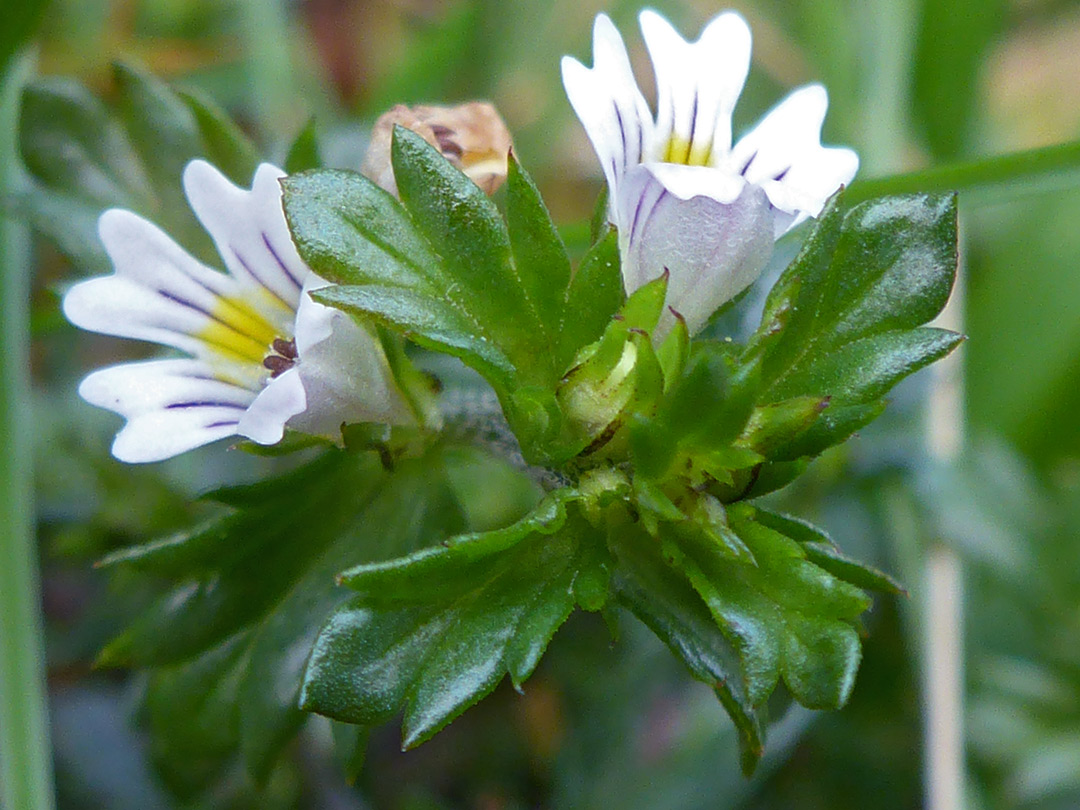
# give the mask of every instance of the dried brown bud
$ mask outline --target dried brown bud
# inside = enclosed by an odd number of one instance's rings
[[[391,162],[391,140],[394,124],[401,125],[419,134],[488,194],[492,194],[504,181],[507,173],[507,155],[512,145],[509,131],[492,104],[481,102],[470,102],[453,107],[419,105],[411,108],[399,104],[380,117],[374,125],[369,146],[362,168],[364,174],[385,189],[397,195]]]

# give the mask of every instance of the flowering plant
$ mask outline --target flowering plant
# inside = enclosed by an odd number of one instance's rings
[[[117,366],[92,373],[79,389],[85,399],[127,417],[113,450],[122,461],[154,461],[230,435],[274,445],[288,430],[314,438],[282,443],[278,450],[319,447],[276,478],[210,494],[229,509],[208,524],[106,557],[106,568],[152,573],[176,584],[105,648],[100,661],[155,669],[147,701],[163,716],[213,688],[234,711],[235,747],[262,777],[309,712],[367,730],[402,713],[406,748],[424,742],[508,677],[521,690],[558,629],[577,608],[601,614],[614,629],[625,612],[641,619],[718,698],[739,731],[744,769],[751,772],[764,751],[767,703],[780,684],[804,707],[839,708],[851,693],[860,657],[859,622],[873,591],[899,591],[891,577],[846,555],[824,531],[761,500],[795,480],[815,458],[879,416],[894,384],[955,348],[959,335],[927,326],[949,297],[956,269],[956,208],[952,195],[910,195],[848,205],[842,190],[859,165],[853,151],[819,145],[827,97],[819,85],[798,90],[732,146],[730,117],[749,67],[749,30],[738,14],[722,13],[689,45],[656,13],[640,17],[659,85],[655,117],[634,82],[622,40],[604,15],[596,20],[591,70],[569,57],[562,63],[566,91],[597,152],[608,186],[606,216],[575,267],[535,184],[511,151],[501,205],[487,194],[499,185],[506,134],[491,122],[467,131],[455,115],[396,109],[373,142],[364,173],[327,168],[297,145],[283,172],[242,158],[244,191],[203,161],[184,169],[186,198],[217,249],[225,274],[203,265],[143,217],[112,209],[101,216],[99,230],[115,273],[75,285],[64,298],[67,317],[86,329],[165,344],[192,355]],[[777,237],[804,222],[804,245],[768,293],[758,327],[742,340],[716,340],[702,327],[762,273]],[[205,142],[230,161],[252,151],[241,134],[189,98]],[[173,98],[148,76],[126,76],[138,96]],[[497,496],[478,497],[480,469]],[[364,735],[354,730],[341,736],[354,747]]]

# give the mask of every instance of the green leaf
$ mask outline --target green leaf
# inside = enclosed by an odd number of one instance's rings
[[[858,587],[886,593],[907,595],[906,589],[888,574],[845,555],[826,532],[801,519],[757,509],[755,519],[761,524],[797,541],[806,553],[809,560],[830,573]]]
[[[596,242],[583,257],[566,293],[566,306],[557,354],[557,365],[565,372],[579,349],[598,340],[625,301],[618,248],[617,233],[614,229],[608,229],[605,235]]]
[[[751,449],[763,457],[773,457],[777,450],[787,445],[814,425],[829,405],[829,397],[801,396],[757,407],[752,413],[743,433],[739,438],[738,445]]]
[[[70,80],[40,79],[25,89],[20,127],[20,148],[31,177],[27,190],[14,200],[21,213],[79,266],[104,273],[110,266],[96,233],[97,218],[104,209],[115,206],[127,208],[154,221],[187,250],[207,264],[220,266],[220,259],[211,241],[192,213],[182,190],[182,169],[191,158],[208,157],[219,164],[236,183],[247,187],[257,160],[251,144],[217,107],[193,95],[179,95],[159,80],[132,66],[115,66],[117,89],[115,104],[107,107],[78,83]]]
[[[298,703],[302,670],[313,641],[326,618],[350,593],[334,583],[338,571],[362,562],[386,558],[441,539],[466,527],[440,450],[433,450],[425,457],[399,459],[392,473],[385,472],[377,454],[332,451],[291,473],[257,484],[220,490],[211,495],[236,509],[199,530],[113,555],[104,564],[156,573],[176,582],[176,587],[137,619],[101,654],[104,663],[130,663],[150,667],[173,666],[178,673],[195,666],[214,645],[240,644],[242,652],[235,691],[236,739],[251,772],[265,778],[279,751],[305,719]],[[490,480],[506,479],[508,470],[503,466]]]
[[[837,708],[843,705],[851,691],[860,656],[859,640],[853,622],[870,604],[864,593],[808,561],[806,553],[794,540],[756,521],[752,507],[734,506],[728,508],[730,526],[753,554],[755,564],[735,564],[714,545],[690,533],[667,538],[663,550],[673,566],[685,575],[709,608],[714,620],[739,652],[745,670],[747,693],[753,706],[761,705],[781,678],[798,701],[809,708]]]
[[[761,711],[754,705],[745,687],[746,677],[736,649],[720,631],[702,600],[685,579],[669,567],[661,556],[655,540],[641,533],[625,532],[618,535],[612,547],[619,561],[613,584],[619,599],[660,638],[689,669],[694,678],[711,686],[738,729],[744,773],[752,773],[764,750],[764,724]]]
[[[525,293],[541,323],[559,333],[563,332],[567,291],[571,278],[571,266],[564,247],[536,186],[511,152],[508,159],[508,173],[506,187],[506,224],[513,256],[513,262]],[[553,337],[548,344],[553,346],[557,341]]]
[[[690,357],[691,349],[691,339],[685,319],[676,311],[671,310],[675,321],[668,335],[664,339],[657,351],[657,356],[663,370],[665,386],[665,391],[671,388],[674,382],[680,378]]]
[[[606,184],[601,190],[594,205],[589,225],[591,243],[595,244],[610,234],[614,229],[609,220],[609,194]]]
[[[439,258],[415,227],[406,211],[394,197],[363,176],[343,170],[318,170],[291,176],[283,180],[285,213],[300,252],[309,266],[325,278],[340,285],[382,284],[437,295],[439,282],[446,282]]]
[[[880,414],[885,405],[881,400],[900,380],[952,351],[964,338],[945,330],[920,327],[939,313],[948,299],[956,273],[956,195],[922,195],[875,200],[857,205],[845,213],[841,195],[832,198],[796,259],[790,264],[768,295],[761,323],[744,352],[743,363],[761,367],[759,407],[742,442],[782,466],[764,468],[743,497],[755,497],[789,482],[798,468],[781,465],[815,455],[845,439]],[[824,410],[816,417],[809,413],[801,426],[793,416],[772,427],[769,442],[754,439],[764,417],[817,399]]]
[[[150,676],[140,705],[140,719],[150,732],[150,752],[157,771],[179,796],[187,796],[208,784],[223,771],[231,755],[239,745],[239,717],[237,709],[237,695],[245,659],[247,635],[240,634],[207,651],[188,663],[156,670]]]
[[[772,450],[769,457],[775,462],[793,462],[800,458],[817,456],[827,448],[841,443],[882,414],[887,404],[882,399],[866,405],[829,405],[805,431]]]
[[[17,0],[6,5],[4,24],[0,29],[0,75],[5,75],[11,60],[21,47],[33,37],[37,29],[49,0]]]
[[[323,164],[319,147],[317,130],[315,117],[311,117],[297,135],[290,146],[285,161],[284,170],[290,175],[310,170],[321,168]]]
[[[454,355],[481,373],[494,388],[528,460],[548,462],[566,455],[561,416],[554,392],[576,352],[602,335],[623,298],[614,235],[594,247],[572,279],[566,253],[536,188],[524,170],[511,158],[507,189],[507,224],[503,222],[491,200],[470,180],[414,132],[396,128],[392,152],[401,204],[365,178],[346,172],[315,172],[289,178],[284,184],[286,214],[302,256],[315,271],[341,286],[317,291],[317,300],[395,329],[421,346]],[[633,316],[625,326],[637,326],[642,317]]]
[[[871,338],[892,331],[916,329],[939,313],[949,297],[956,271],[956,195],[917,195],[864,202],[845,214],[837,198],[830,202],[804,247],[771,291],[760,328],[751,341],[751,347],[764,349],[763,378],[771,401],[798,395],[840,396],[840,392],[806,387],[807,383],[819,383],[810,369],[824,357],[862,339]],[[944,350],[943,343],[910,345],[884,338],[878,343],[847,350],[873,373],[866,388],[878,390]],[[869,362],[876,352],[893,355],[892,361]],[[853,386],[850,377],[840,381]]]
[[[218,168],[234,183],[242,187],[249,186],[260,161],[258,150],[250,139],[220,107],[196,90],[179,91],[178,96],[194,117],[205,151],[203,157]]]
[[[196,118],[187,105],[163,82],[148,72],[132,64],[115,63],[113,73],[117,88],[117,104],[119,113],[156,196],[155,212],[186,212],[188,207],[180,182],[184,168],[189,161],[203,155],[204,147]]]
[[[503,530],[457,537],[403,559],[358,567],[342,575],[342,580],[359,595],[336,611],[319,636],[308,665],[302,695],[303,708],[343,721],[368,725],[383,722],[404,708],[403,741],[407,749],[423,742],[488,693],[507,674],[517,687],[531,674],[551,638],[579,600],[596,610],[606,598],[607,564],[603,544],[592,527],[566,505],[575,496],[565,490],[550,496],[521,521]]]
[[[798,392],[811,391],[827,392],[839,402],[856,405],[869,403],[883,396],[904,377],[946,355],[962,342],[963,337],[950,331],[933,328],[921,328],[908,331],[890,331],[859,339],[801,364],[770,390],[774,397],[798,396]]]
[[[427,293],[389,286],[366,285],[323,288],[312,294],[316,301],[354,314],[361,318],[369,317],[402,330],[404,334],[419,345],[459,357],[491,381],[503,383],[499,387],[504,396],[511,390],[515,366],[500,348],[477,329],[473,320],[448,301],[442,301]]]
[[[721,343],[699,343],[693,347],[691,357],[681,378],[674,383],[662,414],[681,441],[707,450],[725,447],[741,433],[751,415],[757,390],[757,368],[750,363],[737,367]]]
[[[49,238],[55,246],[77,266],[87,273],[104,274],[110,271],[111,262],[97,234],[97,224],[102,208],[99,203],[81,199],[74,195],[46,188],[36,183],[28,183],[28,188],[13,197],[12,202],[15,208],[35,230]]]
[[[291,738],[305,717],[299,708],[301,682],[307,658],[324,619],[348,597],[345,589],[333,587],[335,574],[358,559],[376,559],[436,540],[460,524],[457,502],[447,484],[431,482],[429,465],[405,465],[364,509],[361,518],[342,534],[309,567],[258,626],[251,641],[248,663],[241,686],[239,707],[242,719],[242,749],[245,761],[266,766],[272,763],[278,750]],[[377,533],[367,527],[380,527]]]
[[[286,213],[302,256],[316,272],[343,285],[319,291],[318,300],[363,317],[370,317],[399,330],[422,346],[453,354],[482,373],[495,388],[513,424],[517,419],[511,394],[532,384],[552,390],[561,370],[556,371],[553,342],[559,323],[543,323],[512,261],[510,239],[492,203],[475,184],[416,136],[399,133],[395,145],[398,186],[409,210],[365,178],[345,172],[313,172],[286,180]]]
[[[803,458],[798,458],[788,461],[769,461],[755,468],[753,478],[740,490],[737,500],[752,500],[785,487],[805,472],[809,464],[809,459]]]
[[[24,89],[20,119],[20,141],[22,158],[27,168],[39,183],[60,193],[69,193],[77,188],[80,198],[94,203],[97,210],[108,205],[145,206],[151,194],[142,165],[121,124],[112,117],[106,107],[80,84],[71,80],[41,77]]]
[[[668,392],[651,416],[637,421],[631,426],[631,447],[639,472],[652,478],[661,479],[674,467],[681,474],[701,466],[716,467],[712,462],[704,462],[705,456],[716,462],[720,454],[730,455],[730,444],[744,431],[753,411],[758,383],[758,366],[753,363],[736,364],[727,345],[703,340],[692,346],[680,376],[671,383],[665,375]],[[671,334],[678,334],[678,327]]]
[[[419,135],[401,127],[395,127],[391,158],[401,199],[417,228],[441,257],[447,284],[440,292],[474,320],[477,333],[493,341],[510,358],[522,382],[550,382],[562,371],[554,368],[551,351],[557,337],[558,322],[544,321],[544,308],[533,296],[543,283],[543,268],[533,263],[539,257],[526,250],[527,266],[517,267],[514,263],[508,233],[494,204],[482,190]],[[518,185],[516,210],[524,207],[523,197],[533,197],[528,190],[531,181]],[[560,268],[552,268],[555,285],[568,283],[568,276],[560,280]],[[545,254],[553,253],[550,239]],[[534,236],[543,230],[534,228]]]
[[[358,779],[366,759],[367,747],[370,735],[370,729],[362,726],[333,722],[332,726],[335,754],[345,776],[346,782],[351,785]]]

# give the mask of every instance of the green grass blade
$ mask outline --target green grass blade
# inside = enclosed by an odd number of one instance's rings
[[[0,430],[0,805],[7,810],[52,810],[54,803],[44,677],[44,660],[32,499],[32,479],[29,419],[29,247],[26,226],[0,216]],[[8,195],[17,183],[17,121],[22,84],[29,68],[29,59],[14,59],[0,82],[0,195]]]
[[[921,192],[960,191],[963,204],[982,205],[1006,202],[1034,193],[1045,193],[1080,187],[1080,141],[970,161],[945,164],[924,170],[865,180],[857,180],[845,195],[845,201],[850,204],[880,196]]]

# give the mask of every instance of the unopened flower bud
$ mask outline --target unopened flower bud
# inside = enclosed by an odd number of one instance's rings
[[[396,195],[397,191],[391,160],[391,144],[394,125],[401,125],[419,134],[488,194],[494,193],[505,179],[507,172],[507,156],[512,144],[509,132],[493,105],[483,102],[471,102],[452,107],[419,105],[414,107],[398,105],[382,115],[374,125],[369,146],[362,168],[364,174],[386,190]]]

